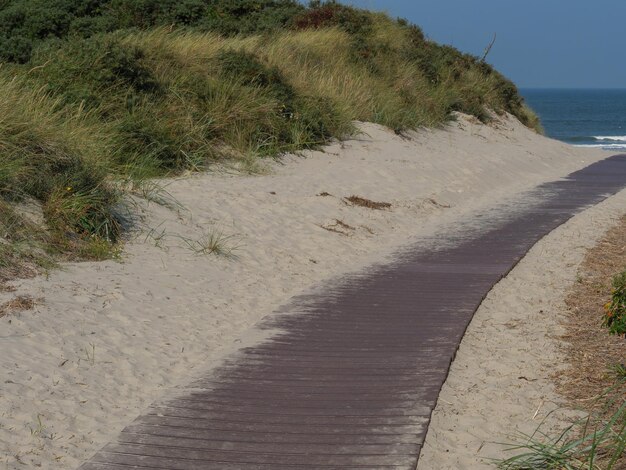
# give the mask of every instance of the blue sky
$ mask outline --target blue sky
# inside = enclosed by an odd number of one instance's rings
[[[626,0],[525,0],[521,1],[501,0],[343,0],[348,4],[371,9],[384,10],[394,17],[401,16],[422,27],[428,37],[438,42],[450,44],[466,52],[480,56],[495,32],[498,38],[487,60],[521,87],[626,88]]]

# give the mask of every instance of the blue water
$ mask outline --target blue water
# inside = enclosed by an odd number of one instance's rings
[[[626,89],[620,90],[588,90],[556,89],[520,89],[527,103],[539,116],[547,135],[553,138],[578,146],[603,148],[611,150],[618,149],[626,149]]]

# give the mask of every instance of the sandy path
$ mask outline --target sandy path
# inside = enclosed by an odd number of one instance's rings
[[[185,209],[172,210],[155,204],[140,203],[144,227],[127,246],[121,262],[72,264],[45,277],[16,283],[17,293],[44,298],[36,310],[0,319],[0,468],[10,469],[39,466],[54,469],[72,468],[91,455],[168,388],[200,372],[234,346],[242,332],[291,297],[326,279],[381,261],[406,244],[436,231],[437,227],[545,181],[553,180],[606,155],[601,152],[591,153],[540,137],[510,119],[493,128],[462,118],[444,130],[420,131],[407,140],[375,125],[364,124],[362,137],[310,154],[309,158],[289,157],[262,176],[204,175],[173,181],[165,188]],[[236,247],[236,260],[198,254],[211,234],[223,233],[225,249]],[[390,210],[378,211],[350,206],[340,198],[353,194],[394,204]],[[350,226],[342,234],[322,228],[338,228],[337,219]],[[324,191],[333,196],[317,196]]]

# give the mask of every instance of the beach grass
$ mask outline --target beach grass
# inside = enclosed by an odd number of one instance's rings
[[[567,367],[554,373],[558,392],[568,399],[569,405],[584,414],[585,418],[573,420],[560,429],[541,424],[532,435],[522,436],[507,448],[515,455],[498,461],[501,468],[510,469],[591,469],[608,470],[623,469],[626,462],[626,369],[624,362],[626,344],[620,335],[611,335],[606,323],[607,306],[620,307],[624,277],[623,268],[626,261],[626,217],[622,219],[597,245],[588,251],[578,273],[576,282],[572,287],[566,301],[569,307],[567,316],[563,321],[564,330],[563,337]]]
[[[530,435],[522,435],[517,443],[507,445],[506,452],[514,452],[514,456],[496,461],[498,468],[509,470],[584,470],[612,470],[623,468],[626,445],[626,401],[614,404],[604,396],[598,400],[608,402],[604,404],[603,409],[617,408],[607,418],[602,414],[591,414],[584,418],[575,421],[558,432],[544,428],[545,421]]]
[[[528,126],[539,129],[538,119],[526,106],[514,85],[482,60],[426,39],[419,28],[408,22],[330,2],[313,2],[308,8],[291,1],[186,2],[100,2],[91,10],[78,0],[66,0],[51,8],[40,2],[29,3],[29,17],[19,16],[28,1],[10,0],[0,4],[0,20],[8,19],[0,30],[0,43],[6,44],[0,75],[0,193],[5,206],[26,200],[40,205],[46,224],[30,238],[47,254],[62,253],[100,259],[117,244],[121,231],[120,202],[128,188],[136,188],[150,179],[209,169],[217,162],[253,172],[261,159],[322,146],[333,139],[342,139],[355,134],[354,121],[375,122],[400,133],[409,129],[440,126],[454,118],[454,112],[467,113],[486,123],[496,114],[510,112]],[[43,36],[35,19],[40,16],[55,26]],[[5,241],[15,237],[9,229],[2,236]],[[66,23],[53,15],[55,7]]]

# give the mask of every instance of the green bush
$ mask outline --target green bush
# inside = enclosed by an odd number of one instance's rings
[[[137,28],[144,29],[160,25],[174,24],[184,26],[190,26],[197,25],[208,13],[211,3],[204,0],[109,0],[106,9],[106,15],[114,18],[118,29],[127,28]]]
[[[97,14],[100,1],[72,0],[9,0],[0,10],[0,42],[4,47],[0,47],[0,60],[22,63],[28,61],[34,45],[48,39],[66,37],[69,33],[72,23],[78,15],[87,16]]]
[[[343,5],[335,1],[322,2],[320,1],[312,1],[308,9],[293,18],[292,23],[294,28],[299,30],[310,29],[318,29],[332,27],[338,27],[350,34],[368,36],[372,31],[373,23],[371,15],[366,11]]]
[[[386,44],[376,42],[368,36],[361,34],[357,34],[352,37],[350,50],[352,59],[356,64],[364,65],[367,70],[371,73],[380,73],[381,68],[378,63],[379,60],[385,62],[391,57],[393,57],[393,53],[390,47]]]
[[[25,63],[30,59],[33,47],[33,41],[30,39],[22,36],[8,37],[0,36],[0,61],[4,60],[17,63]]]
[[[446,79],[451,78],[454,80],[459,80],[463,72],[468,70],[474,65],[479,61],[470,55],[464,54],[450,46],[441,45],[428,41],[423,40],[423,36],[419,37],[421,32],[417,32],[410,28],[408,32],[409,39],[403,49],[403,57],[415,63],[431,84],[438,85]]]
[[[144,174],[155,176],[161,175],[171,170],[180,170],[185,168],[186,161],[181,144],[167,127],[144,110],[127,113],[115,124],[115,129],[118,134],[118,162],[122,165],[132,162],[140,154],[145,167],[148,162],[151,168],[143,168]]]
[[[323,97],[313,97],[305,96],[296,99],[294,108],[297,110],[292,117],[296,126],[300,126],[306,132],[309,137],[307,147],[313,147],[324,143],[336,135],[340,135],[346,132],[345,121],[337,110],[335,105],[330,99]]]
[[[608,328],[610,334],[621,335],[626,336],[626,271],[615,276],[612,281],[613,288],[610,301],[605,304],[605,315],[603,325]]]
[[[215,31],[224,35],[267,33],[287,28],[298,14],[306,10],[304,6],[294,0],[212,0],[211,6],[204,18],[195,26],[206,31]]]
[[[76,37],[86,38],[101,33],[134,28],[143,29],[159,26],[193,27],[205,31],[216,31],[224,35],[245,34],[273,31],[287,27],[297,15],[305,11],[305,7],[294,0],[7,0],[0,4],[0,61],[23,63],[28,61],[35,46],[51,39],[62,39]]]
[[[231,79],[238,81],[244,85],[259,87],[265,88],[269,92],[284,105],[290,105],[294,97],[295,93],[293,89],[285,80],[278,68],[274,67],[269,67],[261,63],[254,54],[241,51],[225,50],[218,55],[218,63],[221,68],[222,74]]]
[[[62,98],[65,104],[79,104],[87,109],[102,107],[103,112],[113,106],[125,106],[137,100],[135,95],[150,94],[155,95],[162,89],[150,70],[142,62],[144,55],[140,49],[121,43],[116,36],[96,36],[88,39],[75,40],[70,42],[54,42],[38,50],[30,62],[37,67],[33,76],[38,78],[51,92]]]

